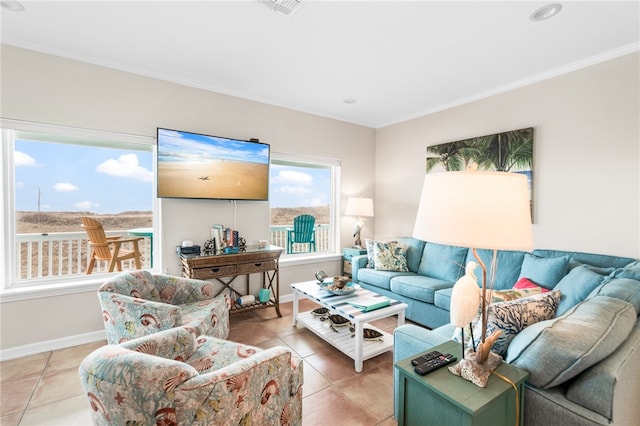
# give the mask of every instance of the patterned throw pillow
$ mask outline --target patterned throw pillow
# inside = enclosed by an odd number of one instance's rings
[[[508,301],[512,301],[536,295],[542,293],[542,287],[537,286],[536,288],[532,288],[516,289],[515,288],[504,290],[496,290],[488,291],[487,300],[491,303],[498,303]]]
[[[369,239],[365,239],[365,245],[367,252],[367,258],[368,262],[366,267],[375,269],[375,268],[374,245],[375,241]]]
[[[374,247],[374,261],[376,270],[385,271],[407,272],[408,270],[406,255],[406,249],[404,245],[397,242],[383,242],[375,241],[373,245]]]
[[[515,300],[496,303],[492,303],[488,309],[488,315],[486,335],[490,335],[496,330],[501,330],[502,334],[498,338],[492,347],[492,351],[504,357],[510,342],[517,334],[529,325],[542,321],[553,318],[560,300],[560,291],[553,291]],[[481,320],[474,327],[474,338],[476,345],[480,342],[481,332]]]
[[[528,297],[550,291],[539,286],[535,286],[517,289],[516,287],[506,290],[488,290],[486,297],[487,303],[497,303],[516,300]],[[469,326],[465,327],[464,332],[464,344],[471,346],[469,340],[471,334],[470,331],[472,326],[475,334],[476,327],[481,317],[481,304],[479,303],[477,315],[474,318]],[[456,328],[452,337],[453,341],[461,342],[462,338],[462,329]],[[478,330],[480,330],[480,326],[478,326]]]

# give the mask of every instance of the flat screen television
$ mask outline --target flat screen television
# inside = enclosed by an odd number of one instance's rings
[[[163,198],[179,198],[268,201],[269,181],[270,145],[256,141],[248,141],[168,129],[157,128],[157,196]]]

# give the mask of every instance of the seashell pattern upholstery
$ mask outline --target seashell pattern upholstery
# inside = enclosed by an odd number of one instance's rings
[[[226,293],[215,296],[213,283],[206,281],[152,273],[143,270],[126,272],[115,276],[104,283],[97,291],[101,307],[108,344],[115,344],[175,327],[186,326],[197,335],[205,335],[225,339],[229,334],[229,309],[231,305],[229,297]]]
[[[79,373],[87,401],[91,408],[93,425],[157,424],[168,425],[216,425],[220,424],[301,425],[303,370],[302,360],[292,355],[291,351],[283,346],[264,349],[207,336],[196,336],[185,327],[177,327],[115,345],[106,345],[94,351],[81,362]]]

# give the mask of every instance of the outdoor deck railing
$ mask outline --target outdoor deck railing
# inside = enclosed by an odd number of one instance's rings
[[[23,282],[29,280],[74,275],[85,275],[90,249],[85,232],[61,232],[44,234],[34,233],[16,235],[16,257],[17,280]],[[328,251],[330,246],[329,235],[329,225],[316,225],[316,252]],[[293,226],[271,226],[270,231],[271,244],[286,248],[287,244],[287,229]],[[138,244],[142,255],[142,268],[149,268],[151,263],[151,239],[145,236]],[[104,272],[108,271],[108,262],[98,261],[93,273]],[[134,269],[134,264],[133,260],[123,261],[123,269]],[[126,231],[106,231],[107,236],[121,235],[126,236]],[[294,251],[305,251],[305,245],[294,244]]]

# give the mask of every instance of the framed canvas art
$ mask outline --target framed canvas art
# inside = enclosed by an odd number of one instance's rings
[[[466,139],[427,147],[426,166],[426,173],[438,171],[462,171],[476,169],[480,171],[503,171],[523,174],[527,176],[530,203],[533,203],[533,141],[534,131],[533,127],[520,129]],[[533,207],[531,211],[533,219]]]

